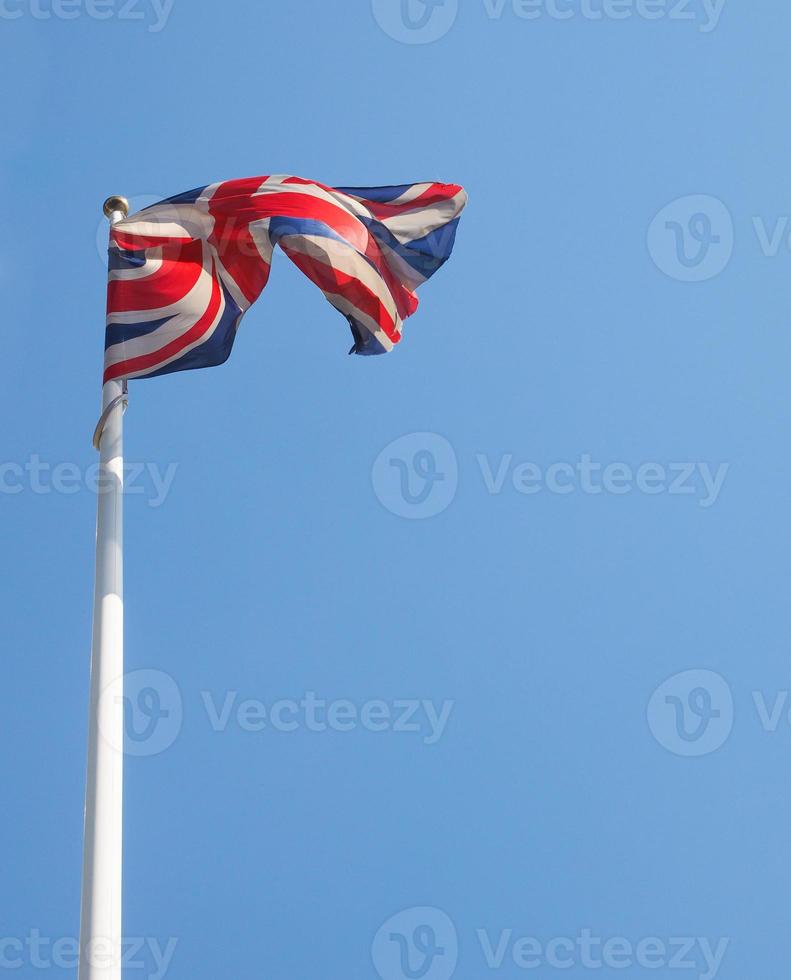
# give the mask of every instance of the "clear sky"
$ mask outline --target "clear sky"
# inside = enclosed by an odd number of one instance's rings
[[[117,192],[140,204],[220,179],[289,172],[340,186],[435,180],[463,183],[471,196],[451,262],[427,285],[400,349],[385,358],[346,358],[351,339],[343,320],[282,255],[226,366],[132,384],[125,445],[136,472],[127,501],[126,630],[132,735],[126,782],[126,936],[146,942],[127,977],[438,980],[598,975],[778,980],[787,975],[791,727],[789,723],[788,553],[791,149],[788,3],[686,0],[464,0],[429,10],[414,0],[176,1],[169,10],[148,0],[3,0],[0,10],[3,367],[0,388],[3,641],[0,976],[74,976],[68,941],[78,930],[95,504],[90,439],[99,409],[104,297],[102,199]]]

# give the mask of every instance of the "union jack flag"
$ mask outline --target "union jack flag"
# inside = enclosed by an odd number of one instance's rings
[[[334,188],[292,176],[277,175],[216,183],[164,200],[114,225],[111,231],[104,380],[147,377],[222,364],[230,354],[241,319],[266,286],[276,244],[348,320],[354,339],[353,354],[388,353],[401,339],[403,321],[417,310],[416,289],[439,269],[451,255],[460,214],[468,201],[464,189],[454,184],[429,183],[373,188]]]

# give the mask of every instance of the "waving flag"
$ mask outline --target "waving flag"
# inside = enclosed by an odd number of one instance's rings
[[[104,380],[147,377],[220,364],[229,357],[241,318],[260,295],[268,282],[274,248],[277,244],[350,323],[354,341],[353,354],[377,354],[390,351],[401,339],[403,321],[417,310],[415,290],[445,263],[453,248],[459,218],[468,198],[458,185],[430,183],[374,188],[332,188],[296,177],[280,175],[216,183],[160,202],[112,226],[111,236]]]

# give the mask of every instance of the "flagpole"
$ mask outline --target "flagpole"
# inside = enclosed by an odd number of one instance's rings
[[[102,415],[93,440],[101,455],[97,513],[96,556],[85,813],[79,980],[121,980],[122,938],[123,721],[123,416],[126,405],[126,383],[116,379],[103,386]],[[104,213],[112,225],[126,217],[129,208],[124,198],[112,197],[104,203]]]

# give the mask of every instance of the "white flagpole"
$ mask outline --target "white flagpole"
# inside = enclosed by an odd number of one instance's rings
[[[123,417],[126,401],[126,382],[112,380],[103,386],[102,415],[93,440],[101,455],[97,516],[96,559],[85,816],[79,980],[121,980],[122,938],[122,857],[124,720],[123,695]],[[124,218],[129,210],[124,198],[112,197],[104,203],[104,212],[112,225]]]

